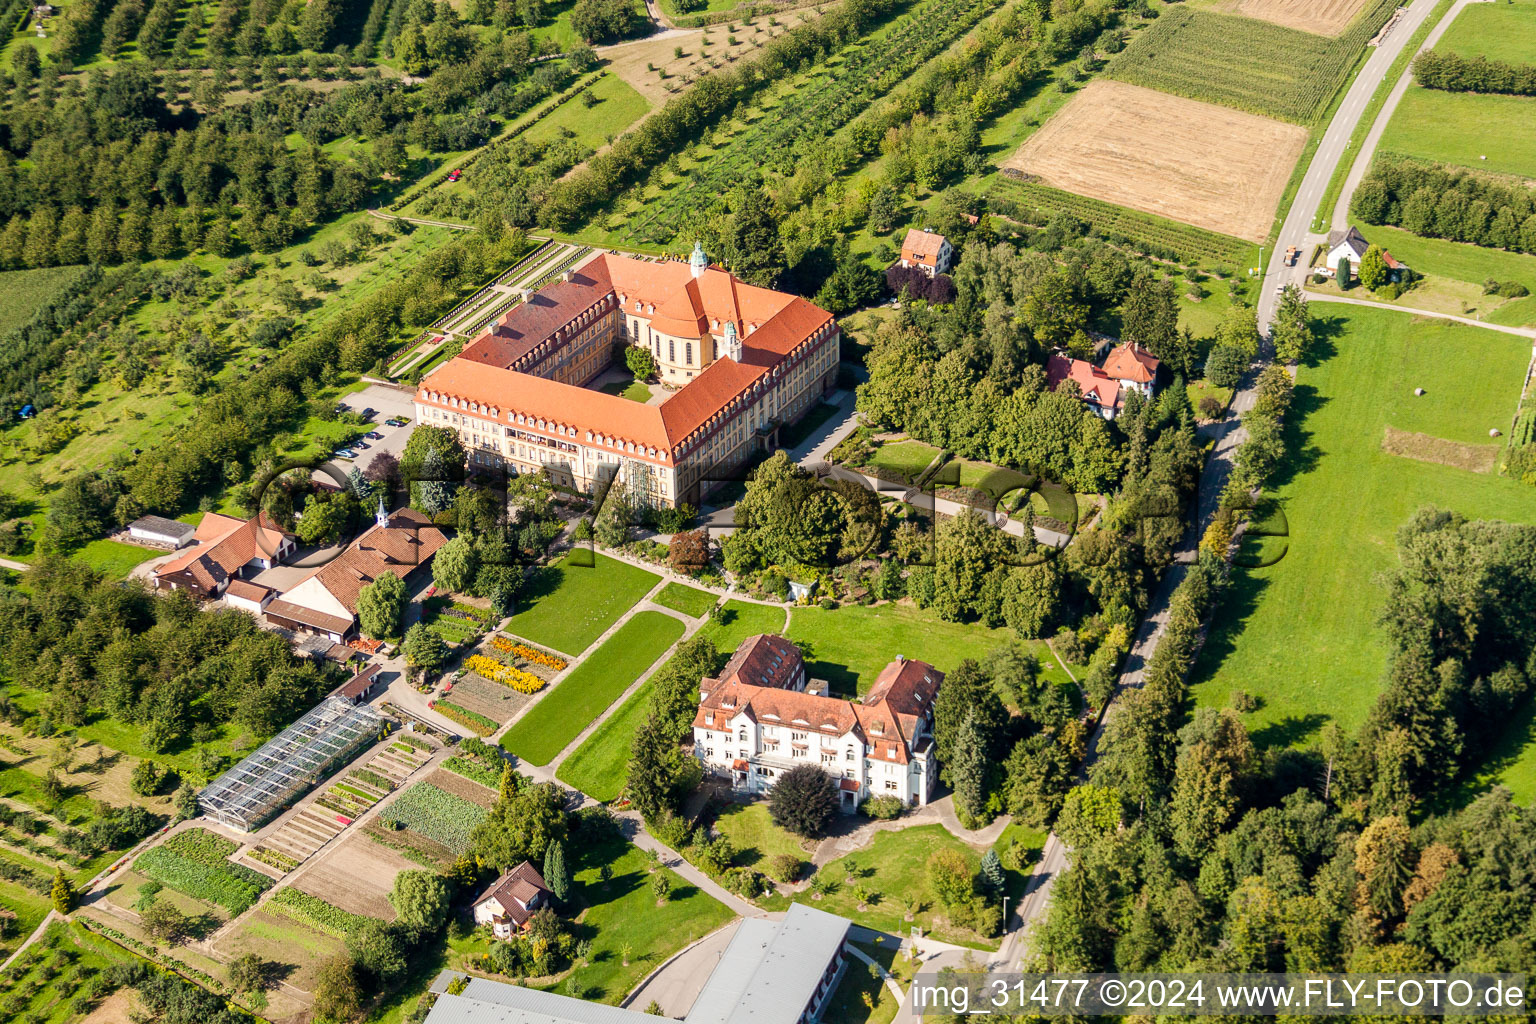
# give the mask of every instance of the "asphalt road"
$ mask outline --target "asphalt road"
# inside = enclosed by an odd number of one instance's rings
[[[1266,270],[1258,308],[1259,323],[1266,335],[1277,304],[1277,289],[1288,283],[1302,283],[1306,247],[1317,238],[1309,230],[1337,165],[1345,158],[1348,144],[1371,99],[1399,54],[1436,5],[1436,0],[1415,0],[1371,56],[1349,89],[1329,125],[1286,216]],[[1019,930],[1010,932],[1004,945],[1009,966],[1022,952],[1022,937],[1029,925],[1044,915],[1052,883],[1068,865],[1066,847],[1054,833],[1050,835],[1018,907]],[[1120,676],[1119,690],[1140,687],[1143,670],[1155,650],[1167,619],[1171,595],[1186,571],[1178,563],[1170,568],[1157,592]],[[1212,514],[1232,467],[1232,457],[1244,434],[1233,415],[1226,422],[1226,429],[1217,439],[1201,479],[1197,518],[1186,540],[1186,555],[1191,557],[1202,526]],[[1234,398],[1233,411],[1239,414],[1251,407],[1254,398],[1251,373],[1248,385]],[[1305,250],[1296,268],[1283,265],[1284,248],[1295,245]],[[1084,768],[1094,759],[1105,727],[1101,724],[1094,734]],[[1113,701],[1106,710],[1105,723],[1117,707]],[[1268,357],[1268,346],[1260,361]]]

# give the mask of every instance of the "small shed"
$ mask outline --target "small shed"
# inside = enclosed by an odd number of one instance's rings
[[[223,601],[230,606],[255,614],[260,614],[275,596],[275,592],[264,586],[245,580],[236,579],[229,582],[223,595]]]
[[[196,531],[194,525],[154,515],[148,515],[135,520],[127,526],[129,537],[135,542],[168,548],[175,550],[191,542]]]
[[[381,681],[381,665],[373,664],[361,670],[335,691],[334,695],[343,699],[354,705],[366,702],[377,690]]]

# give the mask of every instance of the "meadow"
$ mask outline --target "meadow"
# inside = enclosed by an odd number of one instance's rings
[[[1166,8],[1150,30],[1140,35],[1110,64],[1109,77],[1192,99],[1220,104],[1304,125],[1318,123],[1351,73],[1363,47],[1396,8],[1396,0],[1371,0],[1364,12],[1336,39],[1246,17],[1178,7]]]
[[[1468,57],[1483,56],[1491,60],[1515,63],[1536,63],[1536,3],[1531,0],[1508,2],[1469,5],[1461,12],[1436,45],[1436,49]]]
[[[1536,134],[1529,129],[1536,120],[1536,97],[1528,97],[1448,92],[1410,85],[1381,138],[1378,156],[1395,154],[1531,179],[1536,177]]]
[[[656,575],[603,555],[590,552],[578,549],[536,574],[520,596],[521,607],[506,626],[506,631],[565,654],[578,655],[586,649],[624,613],[660,581]]]
[[[52,267],[0,272],[0,332],[8,331],[25,324],[41,304],[79,275],[82,267]]]
[[[1312,308],[1323,339],[1318,359],[1300,369],[1292,417],[1286,426],[1286,456],[1270,489],[1286,519],[1289,537],[1264,541],[1279,561],[1265,568],[1239,569],[1217,613],[1191,681],[1198,704],[1225,707],[1235,690],[1258,696],[1262,706],[1245,718],[1261,746],[1310,742],[1329,719],[1349,731],[1359,726],[1374,701],[1387,660],[1376,620],[1384,593],[1375,579],[1396,564],[1395,532],[1419,508],[1432,503],[1471,517],[1536,522],[1536,504],[1529,489],[1509,479],[1385,453],[1381,446],[1389,427],[1463,445],[1487,445],[1489,428],[1508,429],[1530,354],[1530,341],[1489,330],[1384,311],[1317,305]]]

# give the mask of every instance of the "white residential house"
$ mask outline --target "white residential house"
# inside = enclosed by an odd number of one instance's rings
[[[1047,362],[1047,385],[1052,391],[1069,380],[1077,384],[1083,402],[1105,419],[1112,420],[1119,415],[1126,392],[1135,391],[1149,399],[1155,392],[1160,361],[1148,351],[1135,344],[1127,343],[1115,347],[1107,356],[1103,367],[1059,353],[1053,354]]]
[[[525,929],[534,912],[549,903],[553,894],[538,871],[529,862],[525,861],[499,877],[473,902],[473,915],[477,924],[490,926],[496,938],[506,940]]]
[[[1357,276],[1360,261],[1370,245],[1359,230],[1352,226],[1345,231],[1335,231],[1330,233],[1328,240],[1328,248],[1324,261],[1325,267],[1336,276],[1341,262],[1348,261],[1350,280]]]
[[[910,806],[926,806],[934,790],[938,768],[934,754],[932,704],[945,675],[927,663],[900,656],[886,667],[860,703],[829,696],[807,687],[804,664],[798,648],[778,636],[759,635],[742,644],[719,677],[702,679],[700,706],[694,722],[694,755],[707,773],[728,777],[735,791],[757,795],[767,793],[784,772],[804,764],[817,765],[839,781],[841,810],[849,813],[870,796],[893,796]]]
[[[905,268],[915,267],[922,270],[929,278],[946,273],[952,266],[954,253],[951,245],[945,236],[925,228],[921,230],[914,228],[908,231],[902,243],[900,265]]]

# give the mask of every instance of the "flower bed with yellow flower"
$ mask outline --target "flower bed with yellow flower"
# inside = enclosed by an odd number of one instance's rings
[[[529,694],[537,692],[546,685],[544,680],[533,674],[504,664],[485,655],[475,654],[468,657],[465,661],[465,667],[470,671],[492,682],[509,687],[520,693]]]
[[[542,651],[520,642],[515,642],[503,636],[496,636],[491,639],[490,643],[493,648],[500,653],[513,655],[533,664],[541,665],[557,671],[563,670],[568,664],[565,659]]]

